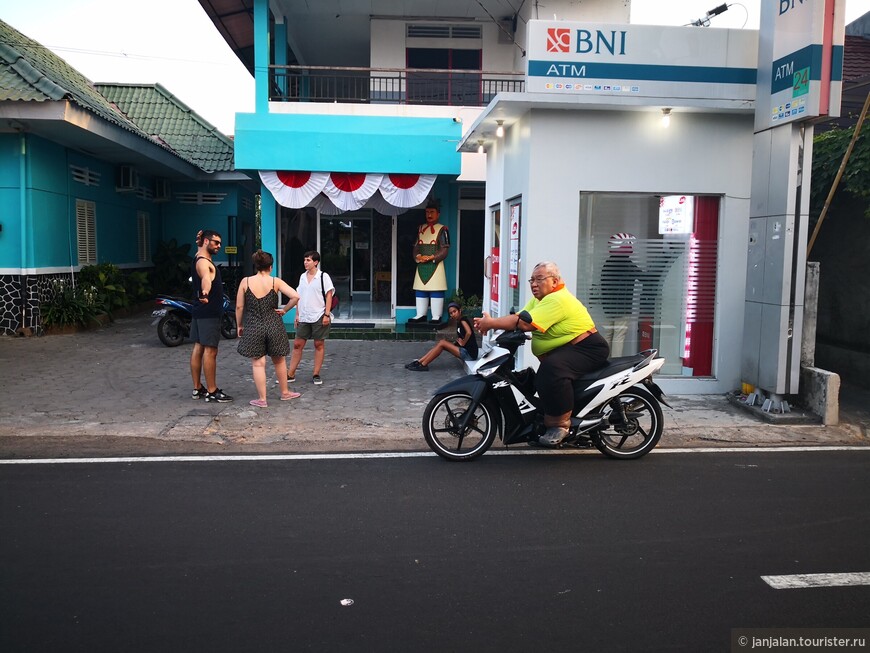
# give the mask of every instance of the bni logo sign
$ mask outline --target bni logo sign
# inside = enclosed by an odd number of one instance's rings
[[[567,28],[547,28],[547,52],[553,52],[566,53],[570,51],[571,35],[571,30]]]

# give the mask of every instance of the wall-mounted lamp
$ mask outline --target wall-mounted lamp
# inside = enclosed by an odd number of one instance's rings
[[[503,138],[504,134],[503,120],[497,120],[497,124],[496,135],[499,138]]]
[[[671,108],[662,108],[662,116],[661,120],[663,128],[667,128],[670,124],[670,120]]]
[[[485,153],[484,144],[484,140],[479,138],[478,143],[477,153],[481,154]]]
[[[705,16],[696,20],[691,22],[690,25],[708,27],[710,24],[710,19],[728,10],[729,5],[724,3],[706,12]]]

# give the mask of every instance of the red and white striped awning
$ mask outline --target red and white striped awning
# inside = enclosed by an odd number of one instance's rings
[[[365,207],[372,208],[385,215],[396,215],[425,202],[435,182],[436,175],[362,173],[335,173],[296,171],[260,171],[260,177],[278,203],[289,208],[315,207],[324,215],[333,215]]]

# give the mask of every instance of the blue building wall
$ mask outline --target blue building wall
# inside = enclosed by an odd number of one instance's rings
[[[135,192],[116,192],[115,187],[116,166],[65,148],[37,137],[27,135],[24,162],[24,194],[21,190],[21,136],[14,134],[0,134],[0,204],[3,208],[0,220],[0,268],[52,269],[78,266],[76,220],[76,199],[95,203],[97,256],[99,262],[110,262],[123,267],[147,265],[138,262],[138,212],[148,213],[150,220],[152,253],[161,240],[175,238],[179,243],[191,242],[200,228],[212,228],[231,238],[239,239],[243,222],[255,222],[255,196],[235,182],[193,182],[172,184],[173,195],[179,192],[226,193],[220,204],[182,204],[174,199],[170,202],[157,202],[139,197]],[[69,166],[85,168],[100,174],[99,185],[91,186],[73,181]],[[229,216],[237,216],[237,233],[232,237],[227,233]],[[153,178],[140,174],[139,184],[151,189]],[[24,247],[21,240],[22,222],[27,232]],[[25,206],[25,214],[22,221],[22,198]]]
[[[21,219],[21,194],[19,181],[21,177],[20,160],[21,137],[16,134],[0,134],[0,227],[0,268],[21,268],[21,232],[22,228]]]
[[[138,212],[147,213],[150,224],[150,250],[153,255],[160,241],[175,238],[180,243],[193,243],[198,229],[211,228],[223,233],[226,243],[234,242],[242,252],[240,239],[245,223],[255,223],[255,196],[238,182],[193,181],[172,185],[172,200],[167,202],[154,201],[149,193],[153,186],[153,178],[140,173],[139,187],[148,191],[116,191],[116,166],[33,135],[0,134],[0,289],[0,333],[14,333],[20,326],[40,330],[39,306],[51,277],[79,270],[76,218],[76,200],[84,200],[95,203],[97,263],[111,263],[122,268],[150,268],[152,261],[139,262]],[[225,193],[219,204],[180,203],[175,197],[178,192]],[[72,179],[71,165],[99,175],[99,181],[93,186]],[[229,234],[230,216],[234,216],[235,232]],[[222,252],[216,260],[226,263],[229,257]]]

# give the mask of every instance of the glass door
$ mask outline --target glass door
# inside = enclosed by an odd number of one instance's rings
[[[321,269],[330,274],[340,298],[344,298],[350,302],[355,298],[364,301],[371,301],[372,281],[372,221],[370,216],[322,216],[320,224],[321,262]],[[341,313],[345,312],[343,307]]]
[[[352,248],[351,261],[352,295],[366,301],[371,301],[372,271],[372,244],[371,240],[372,222],[370,218],[352,218],[351,224]]]

